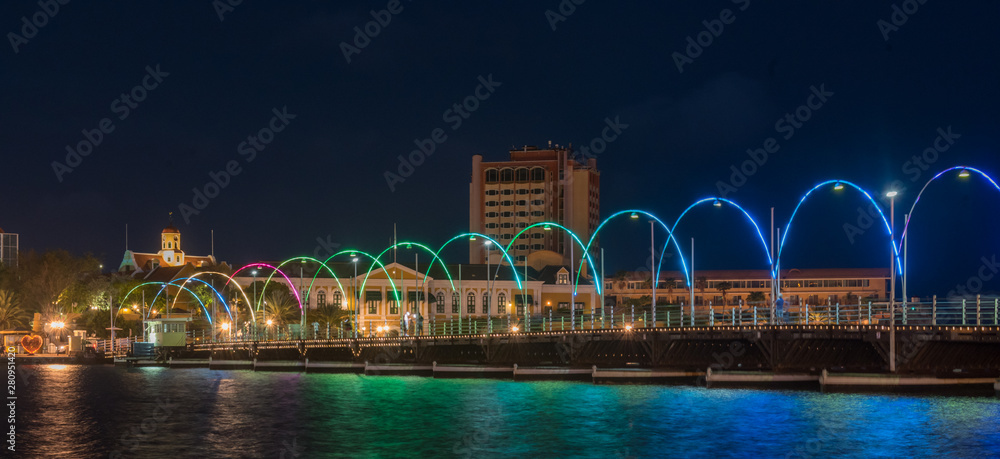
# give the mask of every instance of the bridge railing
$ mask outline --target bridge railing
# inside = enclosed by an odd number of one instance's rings
[[[659,327],[706,327],[786,324],[791,325],[887,325],[891,323],[890,304],[884,301],[860,301],[850,304],[831,303],[787,305],[772,316],[770,305],[764,302],[732,305],[697,304],[692,312],[690,306],[672,305],[658,305],[655,321],[650,311],[623,306],[588,312],[549,311],[545,314],[480,316],[424,320],[419,328],[413,320],[408,327],[400,327],[398,321],[386,320],[364,321],[359,328],[358,337],[469,335],[498,333],[552,332],[578,330],[596,330]],[[1000,326],[1000,298],[975,297],[940,300],[935,298],[896,302],[895,321],[897,325]],[[347,326],[316,329],[310,327],[304,335],[259,331],[255,334],[216,335],[216,342],[239,342],[310,339],[342,339],[355,337],[348,323]],[[211,336],[193,334],[194,343],[211,343]]]

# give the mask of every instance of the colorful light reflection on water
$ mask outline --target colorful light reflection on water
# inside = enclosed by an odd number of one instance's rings
[[[1000,455],[1000,398],[976,397],[828,394],[805,391],[772,391],[664,386],[597,385],[567,382],[520,382],[489,380],[443,380],[431,378],[248,372],[240,371],[141,369],[76,366],[19,367],[31,375],[20,388],[18,450],[30,456],[104,457],[115,452],[127,457],[277,457],[381,456],[506,457],[540,456],[607,457],[711,457],[728,456],[781,457],[840,456],[867,457],[971,457]]]

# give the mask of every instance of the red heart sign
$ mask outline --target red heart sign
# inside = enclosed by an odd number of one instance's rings
[[[42,337],[37,335],[24,335],[20,341],[21,346],[29,353],[32,354],[36,353],[42,346],[43,342]]]

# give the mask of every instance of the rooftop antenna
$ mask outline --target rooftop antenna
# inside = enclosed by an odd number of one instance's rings
[[[126,222],[125,227],[125,248],[127,252],[128,250],[128,225]]]
[[[211,232],[211,255],[213,258],[214,260],[214,229],[209,231]]]

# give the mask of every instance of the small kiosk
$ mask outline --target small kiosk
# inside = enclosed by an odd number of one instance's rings
[[[190,318],[185,317],[183,318],[163,318],[149,319],[145,321],[145,331],[148,343],[157,348],[164,347],[185,347],[187,343],[186,325]]]

